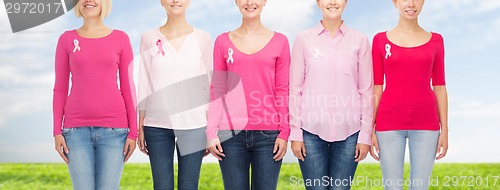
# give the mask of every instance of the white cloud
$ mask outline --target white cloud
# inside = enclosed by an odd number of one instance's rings
[[[499,118],[500,116],[500,102],[489,103],[487,104],[483,102],[475,100],[471,100],[473,101],[462,102],[464,103],[459,104],[459,108],[453,109],[450,110],[450,111],[449,117],[462,118],[466,117],[471,118]]]
[[[262,15],[263,23],[268,27],[279,32],[286,34],[290,41],[294,40],[297,33],[301,31],[306,29],[305,26],[309,26],[313,23],[317,23],[318,21],[312,19],[312,17],[317,8],[315,6],[315,1],[293,0],[271,0],[267,2],[266,6],[264,9]]]

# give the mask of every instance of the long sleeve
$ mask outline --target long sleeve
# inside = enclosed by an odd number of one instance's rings
[[[122,96],[124,100],[127,112],[128,124],[130,131],[127,138],[131,139],[136,140],[137,136],[138,136],[137,131],[137,121],[135,87],[133,80],[133,53],[129,38],[127,34],[123,33],[121,41],[121,48],[119,68],[119,72],[120,88]]]
[[[53,136],[62,134],[62,124],[64,116],[64,108],[67,96],[68,96],[69,82],[70,71],[69,64],[69,55],[67,50],[64,45],[67,41],[65,38],[65,34],[60,36],[56,49],[55,60],[55,82],[53,92]]]
[[[222,115],[223,104],[222,99],[227,92],[227,67],[222,50],[220,36],[216,39],[213,51],[213,73],[211,82],[210,93],[210,98],[208,118],[208,122],[206,132],[207,136],[207,140],[217,138],[217,133],[221,119]]]
[[[361,100],[361,128],[358,139],[358,143],[366,144],[371,145],[372,128],[373,116],[373,79],[373,65],[372,60],[371,49],[367,38],[363,40],[360,48],[359,57],[358,69],[359,75],[359,83],[358,88]]]
[[[279,133],[278,138],[285,139],[283,140],[288,140],[290,134],[289,117],[289,91],[290,57],[290,49],[288,41],[285,36],[285,41],[282,48],[281,53],[277,60],[275,67],[276,77],[275,81],[277,109],[280,117]]]
[[[293,141],[303,141],[303,133],[301,127],[301,94],[304,81],[305,77],[305,63],[304,54],[302,48],[301,36],[298,35],[295,40],[294,45],[292,51],[291,63],[290,72],[290,99],[289,103],[290,115],[290,129],[291,127],[290,140]]]
[[[152,89],[153,87],[151,77],[151,59],[150,48],[147,43],[147,37],[145,33],[142,37],[141,41],[140,52],[140,63],[139,67],[138,86],[138,110],[141,111],[145,111],[147,107],[148,102],[148,98],[152,93]]]
[[[206,72],[208,79],[208,83],[210,84],[211,79],[212,81],[213,65],[213,53],[214,55],[212,40],[211,36],[208,33],[207,35],[204,39],[203,45],[204,47],[202,53],[202,59]],[[206,107],[207,111],[209,110],[208,106]],[[210,101],[210,97],[208,98]],[[210,96],[209,94],[207,95]]]

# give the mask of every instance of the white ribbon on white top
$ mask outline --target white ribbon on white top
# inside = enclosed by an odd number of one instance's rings
[[[73,52],[74,54],[77,50],[80,51],[81,51],[81,49],[79,45],[79,41],[76,39],[74,39],[74,48]]]
[[[316,46],[315,45],[313,52],[314,50],[314,58],[317,59],[318,57],[322,57],[321,53],[318,47]]]
[[[234,63],[233,54],[233,49],[231,48],[228,49],[228,54],[227,63],[229,63],[233,64]]]
[[[389,59],[387,58],[392,56],[391,49],[391,45],[390,44],[386,44],[385,46],[386,54],[385,58],[387,59]]]

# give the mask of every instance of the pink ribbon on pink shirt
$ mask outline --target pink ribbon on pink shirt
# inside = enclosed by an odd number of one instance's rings
[[[156,44],[158,48],[158,54],[162,54],[163,57],[165,55],[165,51],[164,53],[162,42],[161,39],[157,39],[159,40],[156,42]]]

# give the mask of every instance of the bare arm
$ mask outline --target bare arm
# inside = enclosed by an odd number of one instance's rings
[[[448,97],[447,93],[446,86],[442,85],[438,86],[433,86],[433,90],[436,97],[438,109],[441,131],[438,142],[438,146],[436,154],[438,154],[436,158],[436,160],[438,160],[446,156],[446,155],[448,148]]]

